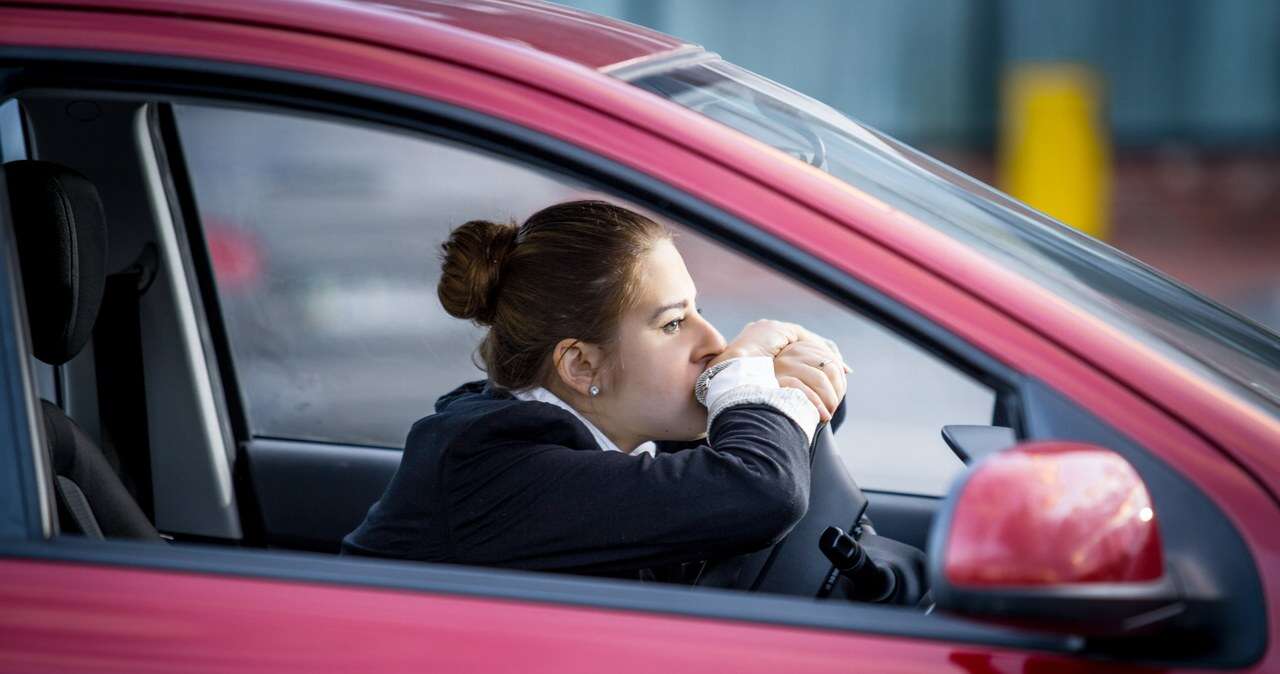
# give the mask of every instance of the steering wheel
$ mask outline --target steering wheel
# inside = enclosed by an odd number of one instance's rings
[[[855,537],[873,559],[893,567],[902,586],[898,594],[900,603],[916,604],[927,591],[923,553],[907,545],[878,536],[866,515],[868,500],[851,476],[839,456],[832,432],[826,423],[817,429],[811,451],[810,503],[805,515],[781,541],[762,550],[725,559],[708,561],[695,585],[804,596],[844,596],[849,588],[830,583],[835,573],[834,565],[819,548],[818,541],[824,530],[831,526],[841,527]]]

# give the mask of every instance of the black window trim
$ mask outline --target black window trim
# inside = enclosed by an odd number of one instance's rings
[[[719,243],[768,266],[876,322],[997,391],[997,406],[1016,423],[1019,417],[1014,396],[1023,377],[980,350],[870,286],[724,212],[640,172],[511,123],[437,101],[357,83],[254,66],[171,57],[50,48],[0,47],[0,63],[23,68],[23,76],[5,82],[5,94],[17,89],[50,87],[192,98],[296,110],[361,121],[459,142],[600,188],[687,225]],[[1067,653],[1077,653],[1083,644],[1073,637],[1052,636],[941,615],[922,616],[910,610],[728,592],[679,590],[625,582],[572,578],[498,570],[323,557],[309,554],[194,546],[149,546],[117,541],[84,541],[72,536],[43,541],[41,531],[26,540],[0,540],[0,556],[375,587],[612,608],[856,632]],[[177,189],[181,211],[190,207],[190,184],[172,170],[175,149],[161,113],[159,136],[165,143],[167,178]],[[189,241],[204,241],[197,217],[184,217]],[[208,262],[197,255],[193,261],[203,289],[210,281]],[[230,354],[225,341],[218,348],[220,362]],[[239,434],[247,428],[242,418],[231,423]],[[214,343],[226,338],[221,326],[213,331]],[[244,410],[238,402],[227,404],[229,414]],[[217,300],[205,303],[206,310],[216,314]],[[234,391],[234,373],[222,382]]]

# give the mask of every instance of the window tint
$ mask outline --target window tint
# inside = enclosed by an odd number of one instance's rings
[[[439,272],[438,249],[450,229],[470,219],[519,220],[547,205],[570,199],[605,196],[565,179],[449,143],[321,119],[235,109],[182,106],[175,109],[253,435],[265,437],[398,447],[413,421],[431,412],[436,398],[461,383],[484,377],[471,360],[482,331],[445,313],[434,294]],[[939,439],[944,423],[990,423],[995,394],[890,332],[769,269],[673,224],[706,313],[729,339],[747,322],[762,317],[798,322],[837,341],[855,370],[848,398],[848,418],[837,436],[855,477],[867,488],[941,494],[960,465]]]

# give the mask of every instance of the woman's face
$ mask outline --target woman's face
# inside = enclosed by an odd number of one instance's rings
[[[694,398],[694,384],[710,360],[724,349],[726,344],[722,335],[699,314],[696,302],[697,290],[678,251],[670,241],[660,241],[640,262],[637,270],[640,281],[636,303],[621,317],[618,339],[610,350],[601,395],[592,401],[614,441],[685,440],[700,438],[705,434],[706,410]]]

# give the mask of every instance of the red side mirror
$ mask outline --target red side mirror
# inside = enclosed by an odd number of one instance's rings
[[[1079,583],[1154,581],[1163,575],[1163,563],[1158,525],[1146,487],[1131,465],[1116,453],[1095,446],[1066,443],[1023,444],[993,456],[975,469],[955,507],[945,554],[944,574],[952,584],[965,586],[1048,585]]]
[[[1076,443],[1044,442],[1019,445],[990,456],[974,465],[952,489],[935,523],[930,546],[930,567],[933,592],[938,608],[1003,621],[1016,618],[1018,622],[1081,633],[1116,634],[1148,628],[1181,612],[1177,587],[1165,570],[1157,517],[1142,478],[1121,455],[1101,447]]]

